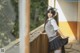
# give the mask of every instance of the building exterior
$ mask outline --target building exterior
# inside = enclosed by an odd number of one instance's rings
[[[80,24],[80,14],[79,16],[80,12],[80,8],[79,10],[80,4],[80,2],[75,0],[74,1],[70,0],[48,0],[49,7],[50,6],[55,7],[57,10],[59,15],[58,16],[59,21],[58,19],[59,23],[59,27],[62,32],[64,35],[69,37],[69,42],[71,42],[75,40],[80,40],[80,32],[79,34],[80,30],[80,26],[79,28]]]

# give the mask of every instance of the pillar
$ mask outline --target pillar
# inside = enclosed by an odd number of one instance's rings
[[[22,53],[30,53],[29,50],[29,32],[30,28],[29,30],[30,26],[30,0],[19,0],[19,35],[20,47],[18,48],[20,48],[19,52]]]
[[[79,42],[80,40],[80,2],[78,2],[78,17],[77,28],[77,38]]]

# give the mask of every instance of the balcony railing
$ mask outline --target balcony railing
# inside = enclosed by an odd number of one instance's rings
[[[30,32],[30,43],[34,42],[38,37],[41,37],[39,36],[43,33],[44,29],[44,24],[42,24],[42,25],[38,27]],[[6,46],[4,48],[6,52],[9,48],[10,48],[18,43],[19,43],[19,39],[17,39],[13,41]],[[35,45],[36,45],[36,44],[35,43]]]

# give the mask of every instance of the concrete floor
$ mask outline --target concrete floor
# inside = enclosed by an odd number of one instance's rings
[[[16,45],[15,45],[6,51],[5,53],[20,53],[19,50],[19,44],[18,44]]]
[[[80,42],[76,42],[76,43],[66,45],[65,47],[66,53],[80,53]]]
[[[78,42],[71,44],[67,44],[65,47],[66,53],[80,53],[80,42]],[[15,45],[6,51],[5,53],[20,53],[19,50],[19,44],[17,44]]]

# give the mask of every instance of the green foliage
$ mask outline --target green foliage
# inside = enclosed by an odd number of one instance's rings
[[[31,0],[31,11],[30,9],[31,13],[30,16],[31,14],[30,25],[30,29],[32,30],[44,23],[45,12],[47,8],[48,4],[47,2],[49,1],[46,0]]]
[[[31,14],[30,25],[31,30],[32,30],[44,23],[45,12],[47,8],[48,5],[46,4],[48,4],[47,1],[48,0],[31,0],[31,1],[30,5],[31,4],[30,8],[31,6],[30,14],[31,12],[30,16]],[[17,38],[19,38],[19,23],[18,18],[19,20],[18,15],[18,0],[11,0],[12,3],[14,7],[16,14],[16,18],[14,27],[12,31],[12,34]]]
[[[18,19],[19,21],[18,12],[18,0],[11,0],[12,4],[13,5],[15,10],[16,16],[14,27],[12,31],[12,34],[15,36],[13,37],[19,38],[19,23]]]

